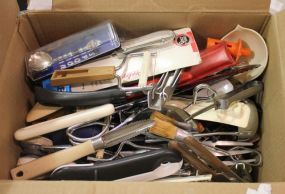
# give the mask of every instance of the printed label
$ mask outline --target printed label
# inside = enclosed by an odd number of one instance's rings
[[[189,43],[190,42],[190,38],[186,35],[185,34],[181,34],[177,36],[176,35],[175,42],[176,44],[180,46],[187,46]]]

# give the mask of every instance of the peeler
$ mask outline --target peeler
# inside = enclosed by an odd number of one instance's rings
[[[160,31],[154,32],[137,38],[131,39],[121,43],[121,49],[118,51],[114,52],[111,56],[112,57],[116,57],[122,60],[120,64],[116,66],[116,70],[119,70],[124,64],[127,61],[128,57],[137,56],[143,56],[144,54],[143,52],[151,48],[156,48],[164,46],[170,43],[174,40],[175,36],[174,32],[170,30],[162,30]],[[150,54],[155,56],[155,52]]]
[[[122,68],[122,67],[129,57],[136,56],[143,56],[143,52],[152,48],[156,48],[164,46],[170,43],[174,40],[175,36],[174,32],[170,30],[160,30],[162,31],[157,31],[140,37],[124,41],[121,42],[121,47],[120,49],[105,57],[102,57],[94,62],[99,61],[103,59],[110,58],[116,58],[121,59],[121,62],[117,65],[115,69],[118,70]],[[155,53],[151,53],[151,55],[155,56]]]
[[[113,132],[111,131],[105,134],[101,137],[97,139],[92,141],[90,140],[70,148],[53,153],[32,161],[32,162],[17,167],[11,170],[11,174],[13,179],[22,180],[30,179],[41,175],[51,171],[58,167],[62,165],[67,164],[81,158],[93,153],[98,150],[116,145],[131,138],[146,132],[148,128],[154,125],[154,121],[150,120],[144,120],[142,121],[134,122],[119,129]]]

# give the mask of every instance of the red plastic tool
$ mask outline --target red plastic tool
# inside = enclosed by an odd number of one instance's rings
[[[225,69],[236,65],[237,64],[229,52],[225,43],[221,43],[209,48],[206,49],[200,53],[202,59],[202,63],[201,64],[184,69],[184,70],[180,78],[178,85],[178,87],[182,87],[188,85],[190,85],[198,80],[214,74],[219,72]]]
[[[189,86],[204,78],[217,73],[227,68],[235,66],[237,64],[231,55],[231,54],[227,48],[227,46],[225,43],[221,43],[209,48],[208,48],[201,52],[200,53],[202,59],[202,63],[194,66],[189,67],[184,69],[180,77],[177,88],[180,88],[185,86]],[[159,77],[154,78],[156,79],[152,79],[148,81],[148,85],[152,83],[156,83],[159,81]]]

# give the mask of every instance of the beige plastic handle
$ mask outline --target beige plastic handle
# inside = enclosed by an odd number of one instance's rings
[[[11,170],[11,175],[14,180],[26,180],[34,178],[42,175],[49,172],[62,165],[70,163],[85,156],[86,156],[95,152],[91,141],[90,140],[88,141],[83,143],[67,149],[56,152],[32,161],[25,164],[17,167]]]
[[[53,132],[61,129],[66,128],[79,123],[89,122],[95,120],[108,116],[114,113],[115,109],[113,105],[111,104],[107,104],[105,105],[104,105],[78,112],[67,115],[50,120],[23,128],[17,130],[14,135],[16,140],[22,141],[25,140],[45,134]]]

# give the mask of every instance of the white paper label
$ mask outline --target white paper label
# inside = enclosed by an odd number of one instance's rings
[[[35,11],[38,10],[36,11],[41,10],[52,10],[52,0],[30,0],[29,3],[28,8],[27,6],[27,10],[31,10]]]

